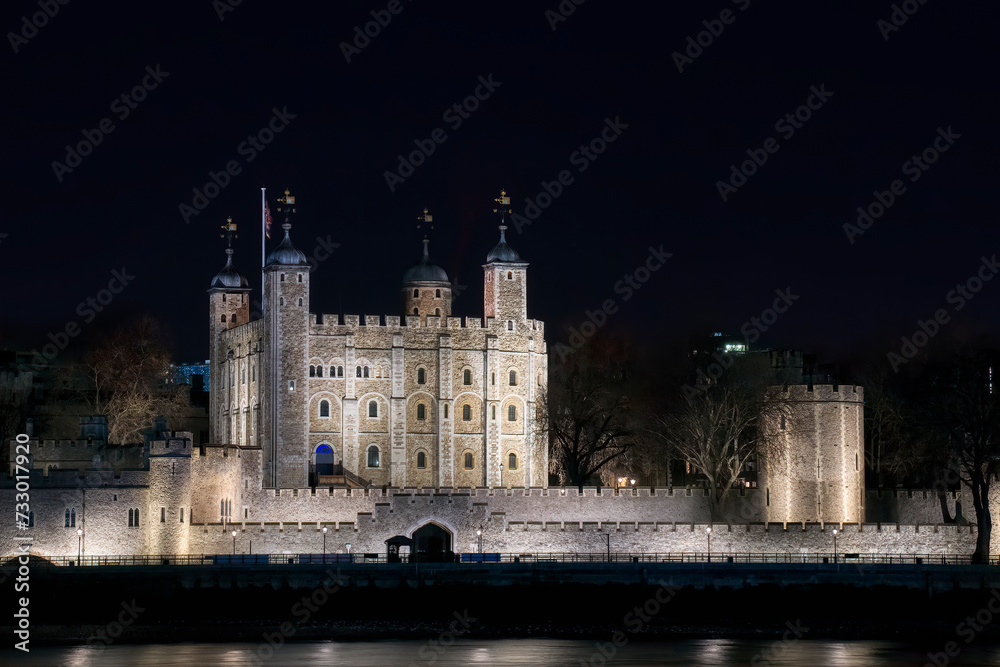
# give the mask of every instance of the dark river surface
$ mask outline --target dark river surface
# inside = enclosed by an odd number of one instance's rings
[[[668,642],[632,642],[619,647],[604,642],[531,638],[527,639],[458,639],[445,646],[432,640],[343,642],[319,641],[287,643],[273,651],[267,644],[243,643],[211,643],[114,645],[100,649],[89,647],[36,647],[27,654],[6,648],[0,651],[0,664],[39,667],[162,667],[267,665],[271,667],[328,666],[375,667],[451,667],[473,665],[559,667],[571,665],[712,666],[800,666],[861,667],[972,665],[1000,665],[1000,646],[958,643],[950,648],[958,655],[946,655],[946,641],[933,641],[924,646],[872,640],[829,640],[761,641],[709,639]]]

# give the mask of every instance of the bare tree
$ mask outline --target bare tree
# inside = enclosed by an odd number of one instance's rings
[[[169,383],[170,359],[162,328],[154,318],[145,316],[112,334],[90,351],[85,360],[75,371],[85,380],[78,385],[78,395],[92,414],[105,414],[108,419],[108,443],[118,445],[142,440],[144,429],[151,427],[156,417],[163,416],[170,422],[180,418],[189,401],[185,390]]]
[[[640,435],[633,422],[630,395],[631,378],[624,345],[616,339],[599,337],[590,341],[562,364],[551,370],[548,394],[540,397],[539,403],[545,406],[541,414],[542,430],[547,434],[550,444],[550,471],[560,476],[563,481],[580,488],[631,449]]]
[[[709,507],[712,520],[722,520],[725,501],[752,459],[766,465],[766,460],[776,453],[780,436],[782,419],[790,416],[789,406],[782,398],[781,392],[769,391],[769,375],[730,371],[732,375],[696,391],[683,392],[666,413],[656,417],[657,432],[662,441],[681,458],[691,463],[706,477],[711,490]]]

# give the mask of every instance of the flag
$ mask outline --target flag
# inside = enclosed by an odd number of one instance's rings
[[[270,238],[270,233],[272,218],[269,208],[265,200],[264,216],[265,218],[265,233],[267,238]]]

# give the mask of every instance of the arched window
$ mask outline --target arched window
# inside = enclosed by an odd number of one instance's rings
[[[472,470],[474,461],[473,454],[469,452],[464,454],[464,468],[467,470]]]
[[[441,296],[441,291],[440,289],[436,289],[435,292],[435,298],[440,298]]]
[[[316,371],[317,377],[323,377],[323,366],[317,366]]]
[[[417,453],[416,462],[417,468],[421,469],[426,468],[426,454],[422,451]]]
[[[418,289],[414,289],[413,292],[413,297],[415,298],[419,297],[419,291]]]
[[[496,406],[494,405],[495,406],[491,406],[491,418],[495,420],[496,418]]]
[[[465,369],[463,373],[463,381],[464,385],[472,385],[472,377],[470,369]]]
[[[369,378],[370,376],[369,372],[369,368],[370,367],[366,366],[363,369],[363,377],[365,378]]]
[[[435,308],[435,316],[440,316],[440,310],[439,308]]]
[[[513,331],[514,329],[514,325],[513,321],[508,320],[507,323],[507,327],[508,331]]]
[[[514,453],[510,453],[508,457],[508,470],[517,470],[517,455]]]
[[[372,444],[367,451],[367,466],[370,468],[378,468],[380,464],[380,453],[378,447]]]
[[[471,421],[471,406],[468,404],[464,404],[462,408],[463,418],[464,421]]]
[[[68,508],[65,511],[65,526],[63,527],[70,527],[70,512]]]
[[[413,315],[418,315],[418,308],[415,307],[413,310]]]
[[[333,366],[329,366],[329,377],[333,378],[337,376],[336,369],[337,367]]]
[[[255,373],[255,365],[251,365],[251,382],[255,382],[256,378]]]
[[[237,323],[237,315],[235,314],[233,314],[231,318],[231,323]]]
[[[303,282],[303,278],[302,274],[298,274],[297,278],[299,283]]]
[[[299,298],[297,304],[299,306],[303,306],[303,299],[301,298]]]
[[[447,419],[449,415],[449,410],[447,402],[443,407],[443,416],[446,420]]]
[[[508,421],[516,421],[516,405],[508,405]]]
[[[495,385],[495,372],[491,372],[491,385]]]
[[[512,279],[512,272],[508,271],[507,275],[507,279],[510,280]]]
[[[285,282],[285,274],[280,274],[280,282]]]
[[[128,511],[128,527],[133,527],[134,523],[133,514],[133,510],[130,508]]]
[[[417,420],[425,420],[426,416],[426,410],[425,405],[421,403],[417,405]]]
[[[417,384],[425,384],[425,369],[421,368],[418,368],[417,373]]]
[[[284,301],[283,297],[279,297],[279,306],[283,306],[284,305]]]
[[[371,418],[376,418],[378,415],[378,405],[377,401],[373,400],[368,403],[368,416]]]
[[[509,385],[512,386],[516,386],[517,384],[517,376],[516,371],[512,370],[509,373]]]
[[[315,377],[316,373],[315,372],[315,366],[311,365],[310,364],[309,371],[309,376],[311,377]]]
[[[140,517],[138,508],[134,508],[134,526],[137,527],[140,525]]]
[[[319,412],[319,417],[330,417],[330,404],[327,400],[320,401]]]
[[[344,375],[344,370],[343,366],[338,366],[337,369],[337,373],[338,377],[343,377]]]
[[[382,374],[381,367],[376,367],[375,370],[375,377],[377,378],[381,378]]]
[[[76,524],[76,516],[75,509],[71,509],[70,516],[70,526],[75,528]]]
[[[224,323],[226,322],[226,315],[223,314],[221,317],[221,322]]]
[[[356,377],[361,378],[362,376],[362,371],[361,366],[357,366],[356,373]]]

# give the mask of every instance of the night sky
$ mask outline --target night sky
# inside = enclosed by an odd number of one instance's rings
[[[556,19],[559,3],[401,2],[340,3],[100,3],[69,2],[36,31],[22,20],[40,11],[36,1],[4,4],[3,197],[0,232],[0,273],[3,283],[0,348],[37,349],[72,322],[81,328],[64,355],[76,355],[96,333],[147,310],[168,323],[179,362],[208,357],[207,287],[225,260],[219,228],[230,215],[239,226],[235,265],[260,290],[260,187],[267,186],[271,208],[286,186],[298,198],[292,241],[310,257],[321,240],[340,245],[312,274],[312,312],[397,315],[401,275],[421,257],[417,217],[426,205],[434,217],[431,256],[462,286],[452,314],[482,316],[482,263],[499,236],[492,200],[505,187],[518,215],[565,171],[561,193],[529,224],[512,225],[507,240],[530,263],[528,316],[546,321],[550,349],[609,298],[615,301],[606,329],[624,330],[639,343],[681,344],[694,335],[716,330],[736,333],[774,303],[778,289],[798,297],[754,345],[796,347],[834,362],[870,353],[881,358],[942,308],[946,335],[967,338],[999,329],[1000,280],[989,282],[969,299],[948,296],[997,252],[998,94],[994,71],[1000,9],[994,1],[906,3],[894,17],[891,3],[774,3],[750,0],[679,3],[562,2],[573,14]],[[863,233],[850,235],[844,228],[898,179],[896,199]],[[441,140],[413,173],[390,187],[384,175],[436,132]],[[135,278],[99,314],[77,309],[123,270]],[[239,171],[195,216],[181,211],[232,160]],[[659,247],[673,255],[629,296],[623,282]],[[768,158],[740,186],[720,194],[720,183],[752,156]],[[374,21],[372,11],[392,19],[357,49],[355,29]],[[274,120],[283,129],[258,150],[247,141]],[[85,132],[101,141],[78,164],[66,151],[85,141]],[[478,91],[483,98],[464,118],[452,108]],[[939,141],[933,164],[906,164]],[[120,99],[146,81],[142,102]],[[580,150],[590,145],[605,149],[589,158]]]

